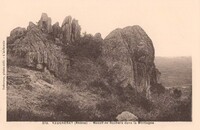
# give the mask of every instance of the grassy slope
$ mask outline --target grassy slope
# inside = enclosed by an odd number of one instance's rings
[[[73,84],[68,83],[64,83],[47,72],[41,72],[33,70],[18,67],[14,66],[8,66],[8,77],[7,106],[7,113],[8,121],[19,121],[17,120],[25,121],[32,120],[30,121],[53,120],[66,120],[70,121],[81,120],[87,121],[88,120],[116,120],[115,117],[123,111],[127,110],[134,113],[138,116],[142,113],[147,112],[138,106],[140,105],[135,106],[130,103],[125,101],[121,101],[116,95],[111,94],[101,95],[102,93],[96,88],[90,89],[85,86],[77,86]]]
[[[55,107],[60,103],[64,103],[62,105],[66,107],[69,105],[71,107],[76,107],[69,103],[75,102],[73,103],[78,102],[80,109],[84,109],[80,107],[88,107],[94,105],[98,99],[94,94],[87,92],[83,90],[79,90],[69,84],[65,84],[54,77],[50,74],[32,70],[17,67],[9,66],[8,69],[8,88],[7,95],[8,101],[7,105],[10,116],[8,115],[8,119],[10,117],[10,120],[17,120],[18,116],[22,118],[19,120],[33,120],[30,118],[34,118],[34,120],[47,120],[45,119],[51,120],[58,119],[59,115],[63,113],[55,113],[55,109],[60,109]],[[17,109],[23,113],[17,113],[16,117],[12,117],[12,112],[16,111]],[[24,114],[25,111],[28,115]],[[72,113],[67,113],[70,114]]]
[[[168,92],[155,98],[153,103],[148,102],[147,100],[139,96],[130,88],[113,88],[114,86],[110,87],[112,93],[108,93],[105,85],[100,82],[93,82],[92,86],[89,86],[82,84],[77,85],[72,83],[64,83],[47,72],[43,72],[12,66],[8,66],[8,77],[7,81],[8,85],[7,98],[8,121],[16,121],[21,120],[28,121],[55,120],[59,121],[66,120],[70,121],[81,120],[87,121],[88,120],[116,120],[115,117],[123,111],[129,111],[139,117],[140,120],[191,120],[190,113],[191,106],[190,105],[190,97],[187,97],[182,101],[178,99],[173,99]],[[191,72],[187,60],[180,60],[175,59],[171,60],[163,58],[160,59],[156,58],[156,65],[163,75],[161,78],[162,83],[173,86],[189,84],[191,77],[186,75]],[[72,77],[77,79],[79,73],[75,71],[77,75]],[[170,74],[175,80],[171,83]],[[185,77],[188,79],[185,82]],[[87,78],[91,79],[91,77],[85,77]],[[181,72],[183,74],[179,76]],[[106,88],[102,88],[103,85]]]

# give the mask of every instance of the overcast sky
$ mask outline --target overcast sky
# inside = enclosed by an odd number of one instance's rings
[[[86,31],[88,33],[95,34],[96,32],[100,32],[104,38],[107,35],[113,30],[117,28],[122,28],[128,26],[136,25],[140,25],[146,32],[153,41],[156,53],[156,56],[191,56],[194,48],[198,47],[199,41],[200,31],[199,33],[200,25],[199,27],[200,19],[200,0],[11,0],[0,0],[0,15],[1,19],[0,21],[1,25],[0,30],[0,40],[2,41],[6,39],[12,29],[19,26],[23,27],[27,27],[29,21],[36,23],[40,19],[42,11],[48,14],[48,16],[52,18],[52,24],[58,21],[61,25],[66,16],[70,15],[74,18],[78,19],[82,29],[82,32]]]

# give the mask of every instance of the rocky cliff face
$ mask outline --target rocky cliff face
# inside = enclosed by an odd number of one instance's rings
[[[154,63],[154,48],[151,40],[142,28],[138,26],[131,26],[133,27],[128,27],[121,29],[117,29],[113,31],[104,39],[103,54],[104,57],[110,69],[114,69],[116,73],[116,76],[115,83],[118,84],[120,83],[121,86],[125,87],[129,85],[137,89],[138,92],[143,93],[149,99],[151,95],[151,91],[150,90],[153,85],[157,83],[157,75],[158,71],[155,66]]]
[[[62,75],[66,75],[67,69],[69,65],[69,59],[67,55],[63,54],[62,50],[63,48],[62,46],[68,44],[66,43],[71,43],[80,37],[80,27],[77,20],[73,20],[71,23],[71,17],[66,17],[68,18],[64,20],[62,27],[60,27],[58,22],[56,23],[52,26],[51,23],[51,18],[46,15],[48,14],[43,13],[37,25],[31,22],[29,24],[27,28],[27,29],[19,27],[16,28],[11,31],[10,35],[7,39],[7,48],[9,59],[12,63],[13,64],[20,64],[23,66],[28,67],[39,70],[48,70],[56,75],[59,75],[62,79]]]
[[[42,30],[37,26],[31,22],[27,28],[26,34],[22,35],[22,36],[15,39],[14,42],[8,42],[8,55],[10,55],[10,58],[15,57],[16,57],[16,61],[20,59],[22,59],[22,60],[21,64],[24,66],[39,70],[48,70],[56,74],[57,75],[59,75],[61,71],[59,71],[60,69],[64,71],[69,63],[66,55],[62,54],[61,47],[54,44],[53,40],[48,39],[48,35],[42,32]],[[12,38],[12,34],[10,37]]]

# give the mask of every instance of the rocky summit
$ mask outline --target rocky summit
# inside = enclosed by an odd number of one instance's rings
[[[8,49],[7,48],[9,59],[10,61],[14,63],[11,64],[18,64],[18,63],[24,66],[39,70],[48,70],[55,74],[55,75],[60,76],[67,73],[67,68],[69,65],[69,60],[68,56],[63,54],[62,51],[62,46],[66,45],[68,42],[70,43],[74,41],[80,37],[80,27],[77,20],[73,19],[72,23],[71,21],[71,17],[66,17],[70,19],[65,19],[63,23],[62,27],[60,27],[58,22],[56,23],[52,26],[51,23],[51,18],[45,13],[43,13],[37,25],[32,22],[29,22],[27,29],[19,27],[16,28],[11,31],[10,35],[7,39],[7,43]]]
[[[171,93],[163,86],[159,80],[161,74],[154,63],[155,55],[155,51],[152,40],[141,27],[137,25],[120,28],[114,30],[103,39],[99,32],[94,35],[86,33],[81,34],[81,27],[76,19],[69,16],[65,17],[61,24],[58,22],[52,23],[51,18],[45,13],[43,13],[37,23],[30,22],[26,28],[18,27],[12,30],[7,38],[7,117],[8,121],[118,121],[129,121],[184,120],[191,120],[191,98],[188,96],[183,98],[181,90],[175,90]],[[167,71],[171,68],[168,67]]]

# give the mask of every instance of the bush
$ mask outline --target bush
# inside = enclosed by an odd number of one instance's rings
[[[89,88],[93,93],[103,96],[101,97],[105,97],[108,96],[112,93],[110,88],[109,87],[111,86],[106,86],[104,82],[99,80],[94,80],[96,81],[91,82],[89,86]]]
[[[122,110],[122,108],[120,108],[120,105],[118,101],[114,99],[105,99],[97,103],[96,108],[100,113],[100,118],[99,116],[98,120],[103,121],[116,121],[116,118],[119,112],[120,113]]]
[[[41,115],[35,114],[31,111],[27,111],[19,108],[20,109],[9,110],[11,109],[7,110],[7,121],[46,121],[50,118],[48,117],[42,117]]]
[[[25,66],[26,64],[26,63],[25,59],[18,56],[16,56],[8,54],[7,57],[7,66],[16,66],[23,67],[27,67]]]
[[[182,91],[177,89],[177,88],[173,90],[173,96],[176,98],[180,98],[182,94]]]
[[[137,91],[136,89],[130,86],[129,86],[125,88],[122,88],[122,92],[124,92],[120,94],[124,96],[123,97],[121,96],[123,100],[121,101],[126,101],[133,105],[137,105],[135,106],[140,107],[145,110],[149,112],[150,111],[151,111],[153,106],[151,101],[149,100],[144,96],[142,96],[146,94],[142,94],[138,92]]]
[[[48,111],[52,111],[53,113],[49,119],[47,120],[60,121],[88,121],[96,119],[96,117],[95,108],[91,106],[87,106],[81,103],[73,97],[73,95],[67,92],[64,91],[60,93],[47,93],[39,98],[43,99],[42,103],[42,109],[47,109]]]
[[[157,111],[157,115],[154,115],[154,120],[161,121],[191,121],[191,100],[190,96],[187,100],[183,100],[183,101],[173,97],[174,96],[171,96],[169,91],[166,91],[164,94],[157,96],[153,98],[153,103],[154,107],[153,111]]]
[[[64,48],[64,53],[65,51],[70,58],[74,58],[78,56],[78,57],[82,56],[80,57],[86,57],[92,60],[95,60],[101,55],[102,51],[102,44],[103,40],[102,39],[98,39],[94,37],[91,35],[85,34],[87,35],[85,35],[78,40],[73,43],[70,44]]]
[[[164,93],[165,92],[165,88],[162,84],[158,83],[151,84],[152,87],[150,89],[153,94],[158,94],[159,95]]]

